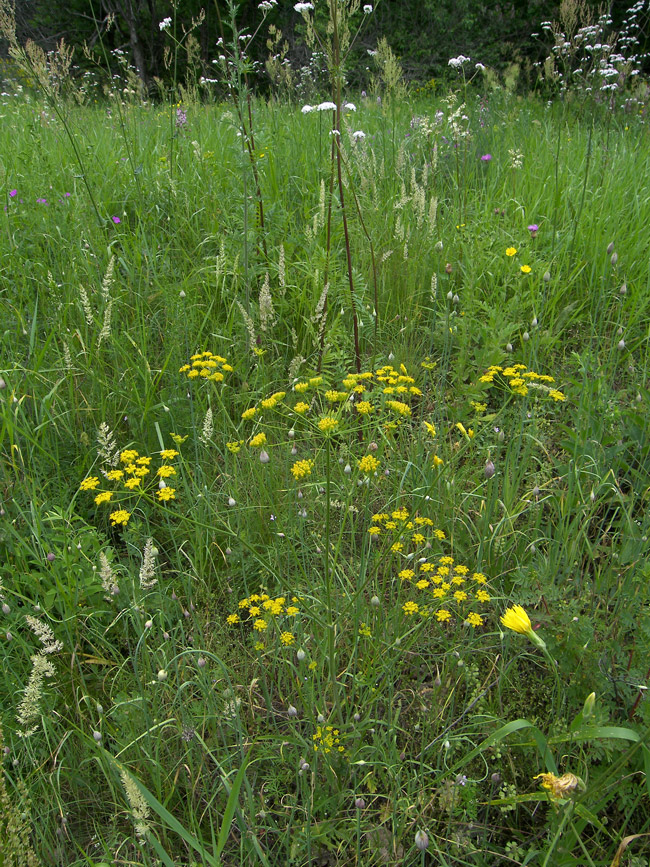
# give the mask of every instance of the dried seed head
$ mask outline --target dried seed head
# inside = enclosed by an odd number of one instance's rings
[[[607,255],[611,255],[613,253],[614,249],[614,243],[613,241],[608,245],[607,250]]]
[[[619,294],[623,296],[627,295],[627,287],[625,283],[623,283],[620,288],[619,290]]]
[[[612,267],[616,266],[618,261],[618,255],[616,251],[614,251],[611,256],[611,263]]]
[[[495,473],[495,465],[489,458],[485,465],[484,471],[485,479],[489,479],[493,477]]]
[[[366,806],[365,800],[363,798],[359,797],[355,799],[355,807],[359,810],[364,810]]]

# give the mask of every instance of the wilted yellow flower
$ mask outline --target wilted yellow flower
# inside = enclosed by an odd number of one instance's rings
[[[533,779],[541,779],[542,781],[540,785],[549,792],[553,798],[562,799],[576,791],[574,790],[584,791],[586,787],[583,781],[574,774],[568,773],[558,777],[551,773],[543,773],[535,776]]]

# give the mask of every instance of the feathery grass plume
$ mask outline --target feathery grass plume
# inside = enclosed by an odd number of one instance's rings
[[[431,301],[435,301],[437,294],[437,274],[434,272],[431,279]]]
[[[19,737],[26,738],[35,733],[38,729],[36,722],[40,715],[40,701],[42,696],[44,679],[54,676],[55,670],[51,661],[42,652],[31,656],[32,670],[18,709],[17,721],[22,727],[18,732]]]
[[[216,258],[216,267],[215,282],[218,284],[220,276],[225,272],[227,262],[225,250],[225,242],[222,238],[220,245],[219,253]]]
[[[432,197],[429,204],[429,208],[427,220],[428,233],[428,237],[432,238],[435,230],[437,219],[437,215],[438,201],[437,197]]]
[[[199,436],[199,441],[203,444],[207,446],[211,441],[214,431],[213,414],[212,409],[208,407],[203,421],[202,432]]]
[[[282,243],[280,246],[278,266],[278,281],[280,286],[283,290],[286,289],[286,270],[285,251],[284,246]]]
[[[261,329],[264,333],[274,325],[276,320],[272,299],[268,272],[265,272],[265,277],[259,295],[259,309],[260,325]]]
[[[65,367],[67,371],[73,370],[73,363],[71,354],[69,346],[65,338],[62,342],[63,346],[63,354]]]
[[[297,378],[300,367],[305,363],[306,359],[301,355],[296,355],[291,361],[288,368],[288,378],[289,382],[293,382]]]
[[[63,643],[56,639],[50,626],[37,618],[30,615],[26,615],[26,620],[30,629],[43,644],[43,648],[40,652],[43,654],[49,654],[57,652],[63,649]]]
[[[88,295],[86,290],[80,283],[79,290],[79,294],[81,305],[83,309],[86,322],[89,326],[93,324],[94,318]]]
[[[113,300],[110,297],[104,311],[103,323],[102,328],[98,337],[97,346],[99,348],[102,342],[110,337],[111,333],[111,320]]]
[[[100,563],[100,575],[102,587],[106,594],[104,598],[109,601],[114,594],[118,587],[115,574],[106,554],[102,551],[99,555]]]
[[[139,840],[144,840],[150,829],[148,822],[150,815],[150,810],[144,798],[131,775],[124,768],[120,768],[120,773],[125,792],[131,811],[134,822],[134,826],[136,835]]]
[[[30,809],[31,805],[26,787],[22,780],[18,781],[16,788],[19,798],[19,804],[13,803],[7,790],[4,772],[0,769],[0,863],[6,867],[39,867],[39,861],[30,844]],[[2,728],[0,725],[0,755],[4,755],[4,744]]]
[[[254,322],[238,299],[236,302],[242,316],[246,329],[248,333],[251,346],[255,346],[257,343],[257,339]]]
[[[113,277],[115,260],[115,256],[111,255],[104,278],[102,282],[101,293],[104,300],[107,302],[110,294],[110,289],[113,284]]]
[[[97,452],[99,459],[103,462],[115,468],[119,461],[119,449],[114,438],[113,433],[106,422],[102,422],[99,427],[96,438],[98,447]]]
[[[159,582],[155,575],[155,561],[157,554],[157,550],[153,544],[153,538],[148,538],[143,551],[143,562],[139,573],[140,589],[149,589],[153,587]]]

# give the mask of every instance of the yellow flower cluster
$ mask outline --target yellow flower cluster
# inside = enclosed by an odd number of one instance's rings
[[[291,468],[291,472],[295,480],[301,480],[311,475],[312,469],[315,461],[308,459],[296,461]]]
[[[184,364],[179,370],[180,373],[185,373],[189,379],[203,378],[216,383],[224,382],[226,373],[230,373],[234,370],[223,356],[213,354],[209,351],[205,351],[191,356],[189,364]]]
[[[518,363],[511,366],[503,367],[496,365],[489,367],[483,375],[479,378],[479,382],[490,387],[494,384],[505,384],[512,393],[522,396],[527,396],[532,389],[536,395],[549,397],[558,403],[567,399],[562,392],[549,386],[555,382],[554,377],[544,374],[540,374],[532,370],[528,370],[526,365]]]
[[[175,449],[164,449],[158,454],[163,463],[157,468],[155,475],[158,481],[154,479],[147,485],[146,478],[151,472],[152,457],[139,455],[136,449],[125,449],[120,454],[121,469],[102,470],[103,477],[109,482],[122,483],[123,490],[104,490],[97,493],[93,499],[97,506],[113,501],[114,495],[123,500],[126,493],[137,493],[138,497],[148,492],[152,497],[154,489],[158,502],[166,503],[175,498],[176,489],[165,484],[163,480],[177,474],[176,468],[166,461],[173,460],[180,453]],[[108,516],[112,526],[126,526],[132,513],[123,508],[118,508]],[[100,479],[96,476],[90,476],[80,482],[80,491],[92,491],[99,487]]]
[[[411,517],[405,506],[388,513],[377,513],[372,516],[372,525],[367,532],[374,537],[386,534],[392,539],[397,539],[393,544],[393,551],[398,552],[404,551],[404,544],[409,545],[417,550],[426,545],[430,536],[437,541],[442,541],[446,538],[443,531],[434,527],[432,519],[422,516]],[[414,574],[411,569],[403,571],[411,573],[408,577],[412,577]]]
[[[315,733],[312,737],[314,752],[320,751],[326,754],[330,753],[334,751],[341,753],[345,753],[345,748],[341,743],[340,730],[330,725],[323,727],[319,725]]]
[[[259,594],[255,593],[238,601],[239,613],[232,613],[226,617],[226,623],[233,626],[239,623],[249,624],[253,631],[258,633],[259,639],[255,646],[259,650],[263,650],[266,645],[261,639],[262,634],[269,635],[276,635],[281,645],[290,647],[295,641],[295,634],[287,626],[293,626],[296,616],[301,612],[297,605],[299,601],[296,596],[292,596],[289,602],[285,596],[272,597],[266,593]]]

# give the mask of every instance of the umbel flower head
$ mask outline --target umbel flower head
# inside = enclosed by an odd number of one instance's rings
[[[514,605],[507,609],[501,619],[502,625],[511,630],[520,634],[526,635],[533,643],[542,648],[546,647],[545,642],[534,631],[529,617],[524,608],[519,605]]]

